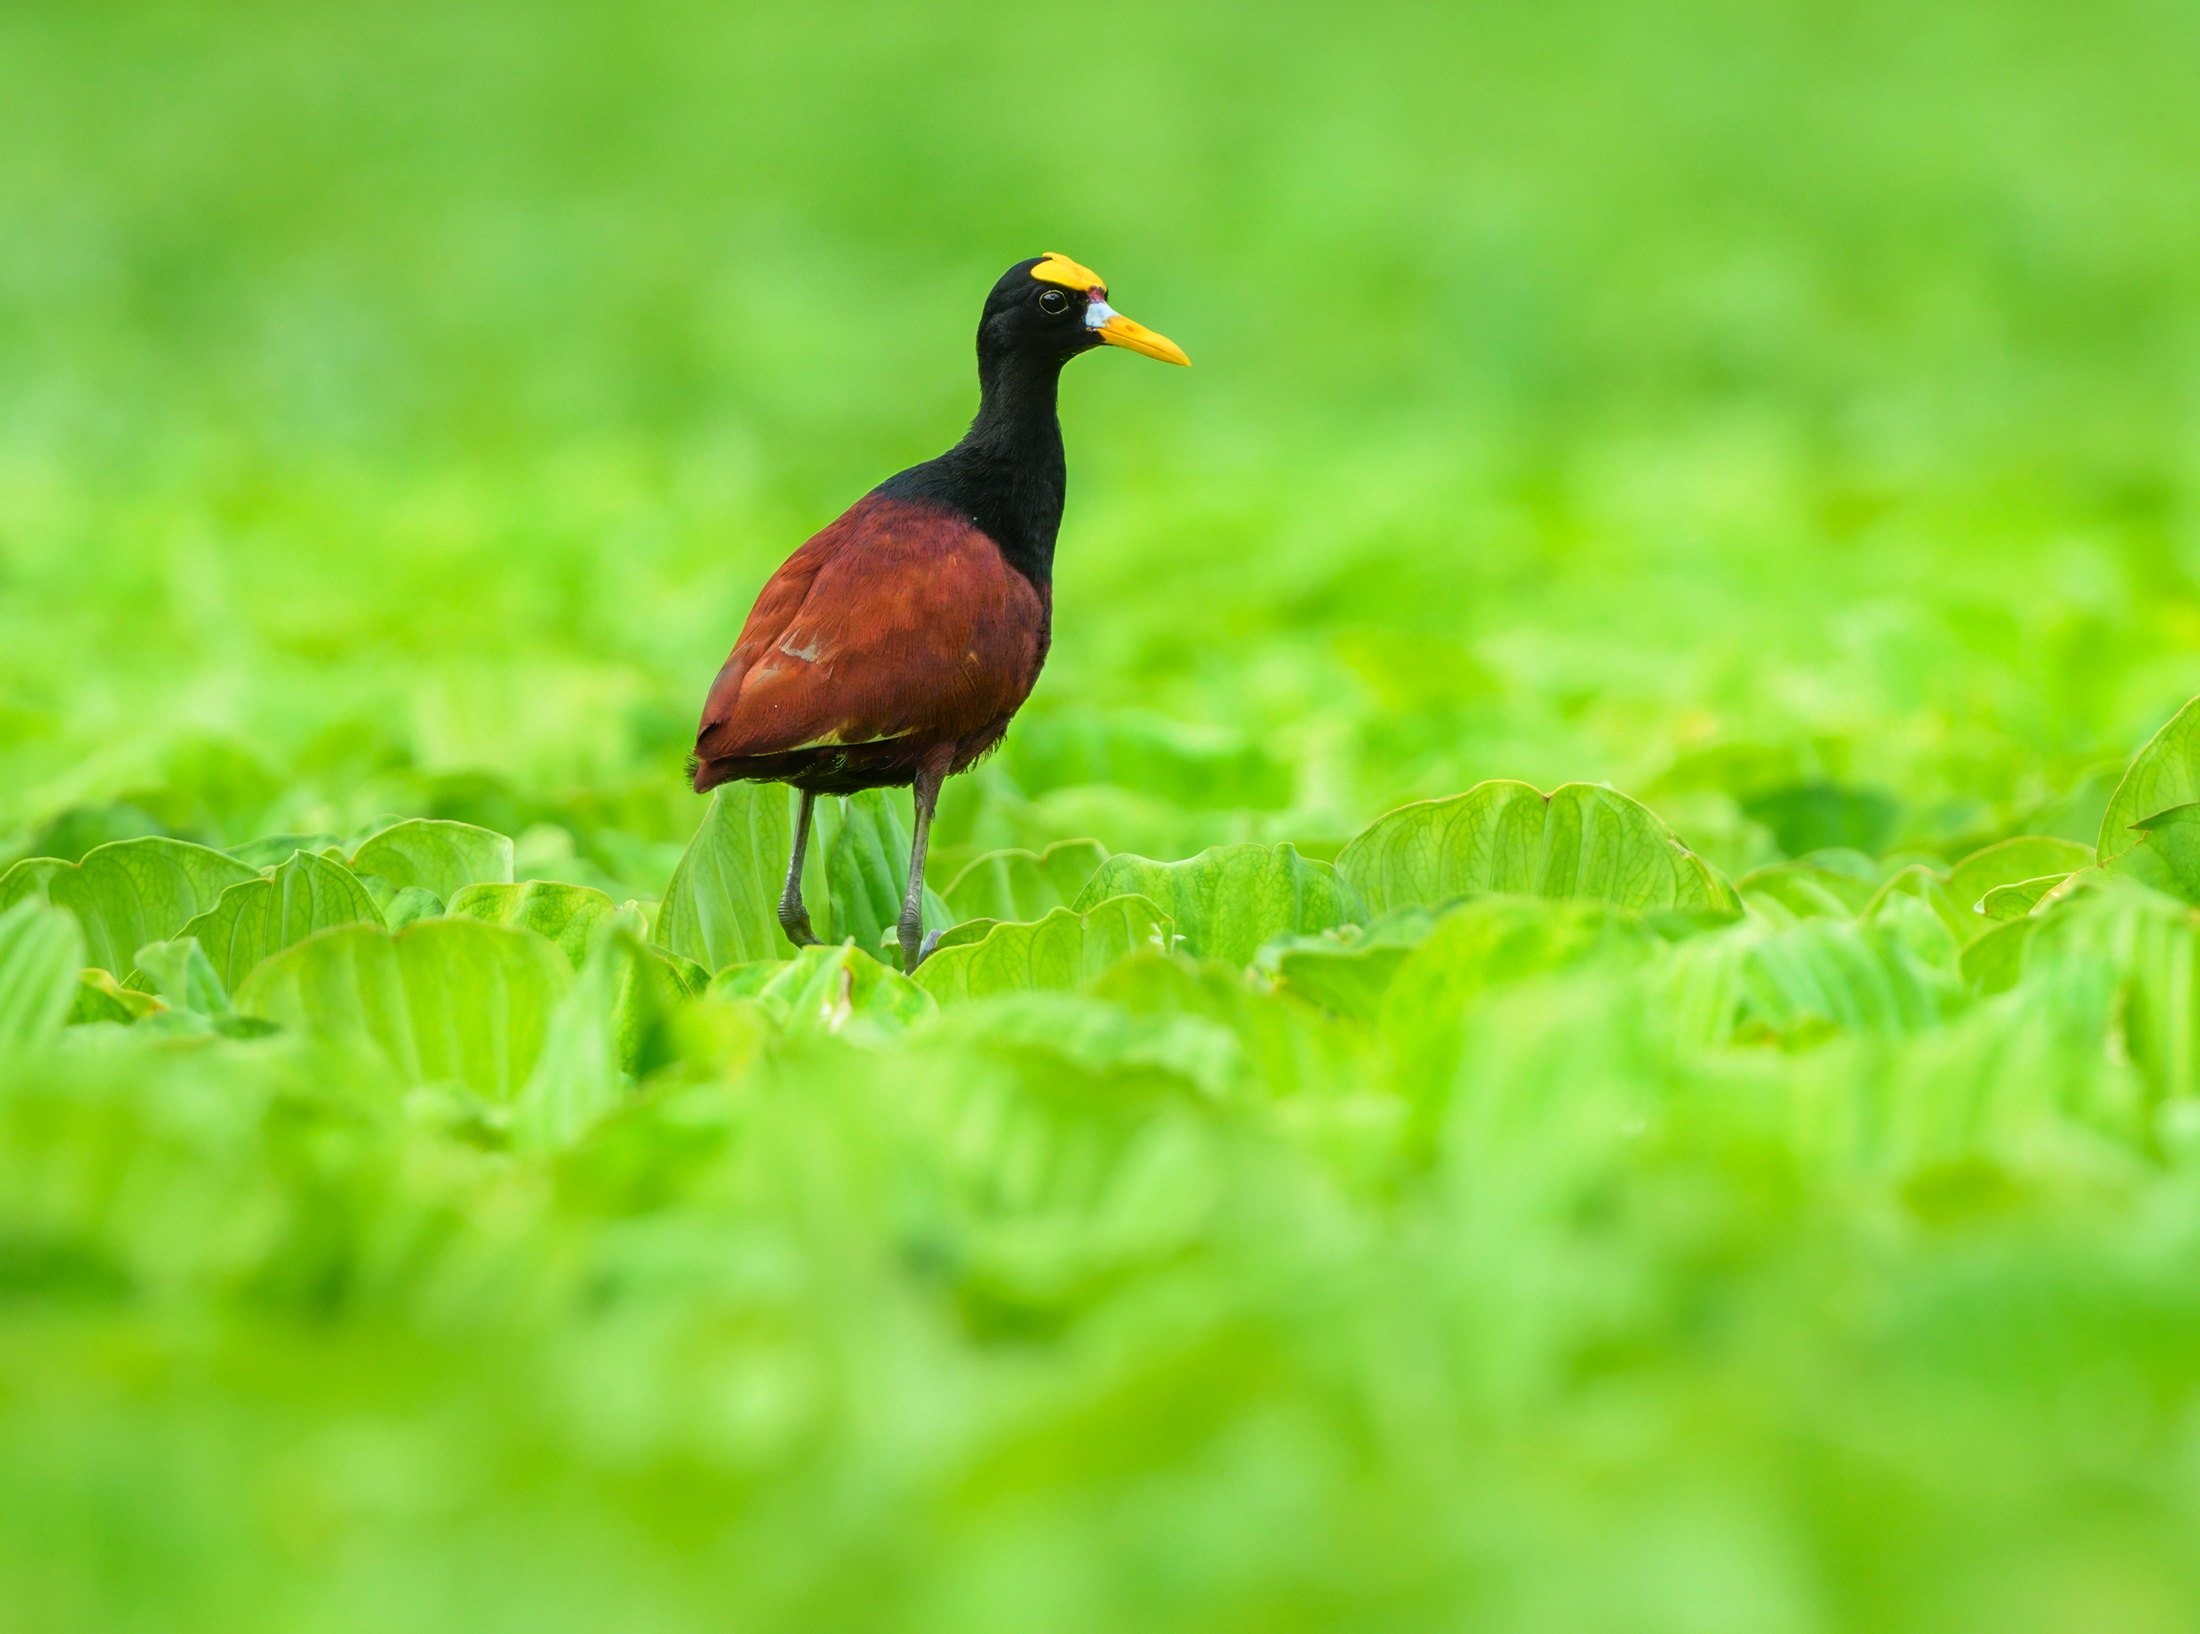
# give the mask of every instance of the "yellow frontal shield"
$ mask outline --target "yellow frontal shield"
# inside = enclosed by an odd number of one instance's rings
[[[1048,252],[1032,269],[1032,278],[1085,292],[1088,297],[1086,323],[1104,343],[1119,346],[1162,361],[1188,367],[1189,357],[1173,341],[1114,311],[1107,305],[1105,281],[1092,271],[1058,252]]]

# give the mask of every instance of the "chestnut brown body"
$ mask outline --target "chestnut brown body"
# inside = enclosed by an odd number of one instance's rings
[[[697,743],[696,790],[739,779],[777,779],[811,794],[850,794],[866,788],[909,785],[928,756],[959,773],[998,743],[1038,678],[1049,646],[1051,588],[1036,585],[1008,563],[993,540],[969,520],[935,507],[872,494],[793,553],[765,586],[707,697]]]

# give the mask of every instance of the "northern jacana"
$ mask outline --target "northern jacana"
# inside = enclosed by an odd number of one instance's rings
[[[1056,409],[1059,372],[1072,357],[1107,343],[1182,366],[1189,359],[1174,343],[1110,309],[1104,280],[1063,255],[1051,253],[1010,267],[986,299],[977,335],[981,405],[967,435],[945,454],[889,478],[791,555],[764,586],[705,702],[696,745],[692,784],[698,793],[732,780],[783,781],[802,793],[778,919],[796,945],[817,943],[801,898],[800,879],[816,796],[913,785],[915,832],[899,932],[905,970],[913,970],[937,940],[921,933],[922,885],[929,829],[942,783],[996,746],[1037,680],[1051,643],[1051,565],[1064,503],[1067,467]]]

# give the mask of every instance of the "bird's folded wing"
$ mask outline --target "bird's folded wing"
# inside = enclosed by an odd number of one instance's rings
[[[696,749],[702,760],[754,756],[829,745],[852,745],[918,734],[949,740],[976,731],[1018,704],[1035,675],[1047,614],[1037,591],[1005,562],[991,540],[964,520],[892,501],[863,502],[795,554],[768,583],[707,700]]]

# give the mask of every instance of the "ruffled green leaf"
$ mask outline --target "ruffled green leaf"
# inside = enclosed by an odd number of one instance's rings
[[[1342,1016],[1373,1023],[1392,981],[1409,956],[1431,936],[1438,921],[1436,913],[1417,907],[1398,910],[1365,927],[1345,926],[1317,935],[1284,938],[1269,942],[1258,955],[1258,966],[1276,976],[1277,990]]]
[[[1869,921],[1892,921],[1907,903],[1923,908],[1953,944],[1941,962],[1952,963],[1953,953],[1986,931],[1989,922],[1981,915],[1971,912],[1949,889],[1947,878],[1929,866],[1915,863],[1898,871],[1880,887],[1858,918]],[[1937,936],[1930,940],[1938,948]]]
[[[37,1049],[58,1035],[68,1018],[77,995],[84,954],[82,932],[70,915],[34,898],[26,898],[0,914],[0,1057]]]
[[[1169,951],[1174,938],[1171,919],[1150,899],[1128,894],[1100,902],[1081,912],[1058,908],[1035,923],[996,923],[980,941],[939,949],[918,968],[913,980],[944,1003],[1007,992],[1086,988],[1118,960],[1140,950]]]
[[[632,1079],[671,1054],[660,1034],[673,1010],[689,996],[684,974],[659,951],[643,943],[631,916],[596,917],[594,934],[575,981],[551,1016],[546,1044],[520,1092],[513,1119],[515,1138],[524,1149],[548,1150],[569,1146],[626,1099]]]
[[[397,933],[360,923],[322,932],[260,963],[233,997],[238,1013],[322,1034],[377,1052],[408,1083],[455,1081],[491,1101],[509,1101],[532,1072],[543,1050],[551,1014],[574,982],[572,967],[556,946],[532,932],[464,919],[434,919]]]
[[[433,892],[422,886],[408,886],[401,890],[388,893],[386,883],[380,876],[371,876],[361,881],[375,894],[385,928],[397,931],[424,920],[441,917],[446,909],[443,900]]]
[[[877,950],[888,932],[898,929],[911,856],[912,834],[889,791],[874,788],[843,800],[826,849],[825,871],[829,901],[819,933],[828,941],[853,940],[858,948]],[[923,894],[922,916],[926,929],[943,929],[954,923],[955,915],[938,893],[926,887]]]
[[[856,1017],[894,1031],[933,1014],[937,1005],[922,982],[913,981],[844,943],[803,948],[792,960],[759,962],[722,971],[712,982],[707,994],[714,998],[748,998],[760,1002],[779,1021],[792,1030],[839,1033]]]
[[[1995,887],[1986,892],[1979,909],[1987,920],[1997,922],[2016,920],[2030,914],[2047,896],[2075,876],[2067,873],[2050,875]]]
[[[1963,950],[1960,969],[1965,980],[1982,993],[1989,995],[2007,991],[2023,974],[2025,949],[2038,921],[2023,916],[1997,923]],[[2008,891],[2013,887],[2002,887],[1999,891]]]
[[[2139,842],[2107,863],[2109,870],[2190,904],[2200,905],[2200,804],[2189,804],[2164,811],[2133,823],[2132,831]]]
[[[146,984],[172,1011],[188,1011],[207,1016],[228,1014],[231,1010],[226,984],[195,936],[187,935],[137,949],[136,964]]]
[[[1986,897],[1995,889],[2048,876],[2063,877],[2096,861],[2093,849],[2076,841],[2046,836],[2029,835],[2001,841],[1970,854],[1948,871],[1947,889],[1958,905],[1969,911],[1979,912]]]
[[[354,873],[383,879],[394,892],[417,886],[446,903],[466,886],[479,883],[504,883],[513,880],[513,842],[507,836],[472,824],[436,819],[410,819],[378,832],[361,845],[351,860]]]
[[[1489,988],[1595,963],[1630,968],[1647,960],[1661,943],[1632,916],[1593,901],[1507,896],[1485,896],[1454,907],[1438,920],[1427,938],[1402,961],[1381,1002],[1378,1022],[1397,1053],[1403,1082],[1413,1094],[1438,1091],[1458,1050],[1467,1006]]]
[[[1744,996],[1737,1027],[1740,1036],[1802,1043],[1835,1031],[1900,1036],[1935,1027],[1962,1006],[1965,994],[1958,978],[1920,957],[1896,925],[1808,921],[1750,944],[1742,968]]]
[[[1734,886],[1742,901],[1762,909],[1767,902],[1775,904],[1788,915],[1797,919],[1820,917],[1847,919],[1860,913],[1876,893],[1876,886],[1851,874],[1799,859],[1755,870],[1736,881]]]
[[[127,1025],[166,1009],[165,1001],[154,994],[121,987],[111,972],[97,967],[85,967],[78,974],[78,981],[67,1016],[67,1025],[73,1026],[106,1021]]]
[[[84,935],[86,960],[123,978],[133,970],[136,948],[177,935],[192,919],[214,907],[226,888],[258,877],[255,869],[219,851],[173,838],[147,837],[98,846],[75,865],[36,858],[20,861],[0,877],[0,909],[33,895],[74,912]]]
[[[690,1000],[703,996],[711,978],[698,964],[644,942],[620,920],[610,921],[613,934],[633,935],[647,956],[627,960],[618,970],[613,1013],[621,1070],[638,1078],[677,1057],[680,1052],[674,1035]],[[599,927],[599,939],[608,932]]]
[[[1056,842],[1041,853],[1012,848],[990,852],[971,860],[942,893],[958,923],[979,919],[1033,923],[1054,909],[1072,904],[1108,856],[1107,850],[1094,839],[1075,839]]]
[[[2200,1092],[2200,921],[2187,907],[2154,891],[2136,888],[2112,872],[2084,870],[2072,882],[2086,881],[2057,907],[2030,920],[2032,930],[2024,952],[2025,974],[2081,968],[2088,964],[2105,966],[2122,995],[2114,1020],[2117,1041],[2156,1095]]]
[[[227,854],[255,868],[265,870],[274,868],[299,851],[320,854],[342,851],[342,841],[337,835],[323,832],[272,834],[227,848]]]
[[[445,910],[449,916],[524,928],[546,937],[563,951],[577,972],[588,960],[594,933],[620,911],[606,893],[590,887],[538,880],[513,883],[489,883],[466,886],[453,897]]]
[[[655,943],[714,972],[735,964],[788,957],[795,951],[777,923],[777,904],[791,849],[792,830],[786,792],[776,785],[726,784],[715,791],[702,821],[667,886],[653,933]]]
[[[1103,862],[1071,905],[1079,913],[1110,898],[1134,895],[1153,902],[1171,921],[1190,952],[1242,967],[1250,962],[1262,943],[1275,936],[1308,934],[1362,919],[1359,902],[1331,865],[1304,858],[1288,843],[1271,847],[1248,843],[1215,847],[1182,862],[1162,863],[1131,855],[1116,855]]]
[[[383,924],[383,916],[365,885],[344,865],[314,852],[296,851],[264,877],[249,879],[226,889],[214,907],[190,921],[180,935],[197,940],[226,993],[235,990],[259,962],[323,929],[349,923]]]
[[[2104,863],[2134,848],[2143,839],[2136,826],[2161,813],[2200,802],[2200,698],[2194,698],[2178,711],[2135,756],[2111,797],[2101,825],[2096,851],[2098,860]]]
[[[1584,784],[1565,785],[1547,796],[1524,782],[1495,781],[1447,799],[1420,802],[1389,813],[1352,840],[1339,855],[1337,869],[1373,916],[1407,906],[1439,907],[1452,899],[1494,892],[1557,898],[1589,898],[1624,908],[1730,909],[1733,894],[1716,872],[1686,848],[1646,807],[1612,790]]]

